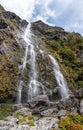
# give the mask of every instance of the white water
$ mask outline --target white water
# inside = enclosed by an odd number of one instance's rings
[[[34,45],[31,44],[30,47],[30,61],[31,69],[31,73],[30,78],[31,76],[30,80],[28,92],[28,99],[30,99],[35,96],[37,96],[39,92],[38,91],[37,79],[37,75],[38,73],[36,67],[36,53],[34,49]]]
[[[28,52],[29,48],[31,35],[30,30],[30,24],[28,24],[27,28],[24,35],[23,34],[23,38],[25,42],[25,53],[23,58],[22,65],[19,67],[22,75],[23,75],[23,72],[26,67],[27,61]],[[22,85],[23,83],[22,78],[19,82],[18,87],[17,101],[18,104],[20,104],[22,99]]]
[[[64,99],[69,97],[68,90],[69,92],[66,80],[63,75],[57,62],[52,55],[49,55],[49,57],[53,65],[53,69],[55,78],[57,82],[58,86],[60,89],[61,98]]]
[[[29,83],[27,86],[27,96],[28,100],[29,100],[34,97],[41,94],[46,94],[46,90],[47,91],[44,85],[38,81],[38,74],[36,62],[36,49],[40,49],[38,48],[37,47],[37,43],[36,46],[33,38],[33,34],[31,32],[30,26],[31,26],[29,23],[26,29],[25,34],[24,33],[23,38],[25,42],[25,51],[24,56],[22,60],[22,64],[19,70],[20,70],[22,76],[23,76],[24,71],[26,67],[26,65],[28,62],[29,61],[30,68],[29,73],[30,78]],[[53,65],[54,74],[57,81],[58,87],[59,89],[60,87],[60,92],[62,99],[67,97],[69,96],[68,91],[67,83],[63,75],[60,70],[60,68],[56,60],[50,55],[49,56]],[[17,102],[19,103],[23,102],[22,101],[21,102],[22,98],[23,81],[21,76],[21,79],[19,80],[18,89]],[[42,53],[44,52],[40,50],[40,53]]]
[[[30,80],[28,86],[27,84],[28,93],[27,91],[28,99],[29,101],[31,98],[40,94],[40,89],[41,89],[43,94],[45,94],[45,89],[43,85],[38,81],[38,73],[36,67],[37,69],[36,64],[36,53],[35,49],[37,45],[35,47],[35,44],[33,40],[32,34],[30,28],[31,25],[29,23],[27,27],[24,35],[23,38],[25,42],[25,53],[23,59],[23,65],[22,63],[21,68],[22,76],[25,68],[26,68],[27,61],[28,55],[30,59],[29,61],[30,67]],[[21,79],[18,86],[18,91],[17,102],[20,103],[21,103],[22,95],[22,86],[23,82]]]
[[[18,87],[18,94],[17,99],[17,103],[21,104],[21,100],[22,96],[21,97],[22,91],[22,85],[23,81],[21,79]]]

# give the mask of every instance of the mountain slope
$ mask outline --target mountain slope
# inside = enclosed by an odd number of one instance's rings
[[[47,25],[41,21],[36,21],[38,22],[32,23],[32,30],[34,31],[35,35],[37,35],[41,41],[43,41],[45,44],[45,48],[49,48],[47,49],[56,57],[59,62],[63,72],[67,79],[69,84],[70,88],[74,89],[78,88],[83,87],[83,38],[80,34],[76,33],[72,32],[74,33],[65,32],[64,29],[63,29],[59,27],[52,27]]]
[[[27,22],[25,21],[23,21],[17,16],[13,13],[6,11],[0,6],[0,102],[4,102],[6,98],[7,99],[11,99],[16,96],[16,90],[17,82],[18,72],[19,70],[18,65],[21,60],[21,57],[23,53],[23,48],[22,44],[18,44],[20,43],[19,40],[20,40],[17,35],[18,33],[19,31],[20,33],[20,28],[21,28],[27,25]]]
[[[58,61],[60,66],[63,73],[67,80],[69,88],[73,91],[74,91],[78,88],[79,88],[83,87],[83,38],[80,34],[76,33],[72,33],[66,32],[62,28],[58,27],[52,27],[48,25],[47,25],[41,21],[36,21],[38,22],[31,23],[31,29],[34,34],[35,34],[35,38],[34,39],[36,44],[39,46],[40,50],[44,51],[46,55],[45,55],[43,59],[42,56],[39,52],[39,50],[37,50],[37,63],[39,75],[38,80],[42,82],[44,86],[46,86],[49,90],[52,89],[54,93],[54,89],[57,87],[55,79],[52,72],[52,64],[47,56],[50,52]],[[24,55],[25,49],[25,45],[24,47],[25,42],[22,37],[25,29],[28,24],[25,20],[20,19],[16,14],[4,10],[2,6],[0,6],[0,102],[15,101],[16,101],[17,94],[17,90],[18,82],[20,78],[23,78],[24,83],[23,87],[24,87],[23,91],[23,95],[24,101],[26,98],[26,87],[29,82],[29,72],[30,66],[27,62],[27,66],[22,77],[19,70],[19,66],[23,65],[22,64],[22,59]]]

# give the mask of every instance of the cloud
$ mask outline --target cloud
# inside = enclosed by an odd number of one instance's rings
[[[36,2],[34,1],[36,0],[0,0],[0,2],[5,8],[7,10],[14,12],[22,18],[24,19],[28,19],[28,20],[32,17],[33,11],[35,7]]]
[[[47,23],[57,25],[55,26],[60,26],[64,28],[68,31],[73,31],[81,33],[83,36],[83,6],[82,8],[83,4],[83,0],[78,0],[80,1],[76,0],[0,0],[0,2],[5,8],[7,10],[14,12],[22,18],[27,20],[30,21],[35,21],[40,19]]]

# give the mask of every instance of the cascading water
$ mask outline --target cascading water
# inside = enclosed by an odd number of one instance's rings
[[[23,75],[23,72],[26,67],[27,62],[27,58],[29,50],[29,46],[31,45],[31,39],[30,41],[31,35],[30,28],[30,24],[28,24],[27,29],[26,29],[24,34],[23,37],[23,38],[25,42],[25,51],[24,56],[22,60],[22,65],[19,67],[21,72],[21,75]],[[23,83],[22,78],[19,82],[18,87],[18,92],[17,99],[17,103],[21,104],[19,103],[21,103],[22,95],[22,87]]]
[[[63,99],[64,99],[69,97],[68,90],[69,92],[66,80],[63,75],[61,71],[60,72],[60,68],[57,62],[52,55],[49,55],[49,57],[53,65],[53,69],[55,78],[57,82],[60,92],[62,100]]]
[[[31,24],[30,26],[30,23],[29,23],[26,30],[24,35],[23,38],[25,42],[25,53],[23,59],[23,63],[20,68],[21,68],[21,75],[23,75],[24,70],[26,67],[28,55],[30,59],[29,61],[30,67],[30,79],[27,89],[28,100],[32,99],[31,98],[40,94],[40,88],[42,89],[42,93],[45,94],[45,90],[43,85],[38,80],[38,73],[36,67],[36,53],[35,49],[36,47],[33,41],[32,34],[30,28]],[[22,78],[19,82],[18,86],[18,90],[17,101],[19,103],[21,103],[22,95],[22,87],[23,83]]]
[[[24,70],[28,67],[26,66],[28,62],[28,66],[30,66],[29,75],[29,79],[30,77],[28,84],[26,85],[27,87],[27,99],[29,100],[34,97],[38,95],[45,94],[47,93],[47,89],[49,89],[45,87],[38,79],[38,74],[36,61],[37,51],[40,55],[42,53],[42,56],[44,56],[43,50],[42,52],[39,47],[38,48],[38,44],[35,44],[34,36],[31,32],[31,28],[30,30],[31,25],[29,23],[26,30],[25,31],[25,35],[24,33],[23,38],[25,42],[25,50],[24,57],[22,59],[22,64],[19,68],[21,69],[19,69],[21,74],[21,77],[18,84],[18,89],[17,102],[20,103],[21,103],[22,98],[22,94],[23,86],[24,81],[22,80],[24,75]],[[63,75],[60,70],[60,68],[57,62],[53,57],[54,56],[49,55],[49,59],[50,58],[53,65],[54,75],[57,81],[58,86],[60,90],[60,92],[62,99],[65,98],[69,97],[67,83]]]
[[[31,56],[30,61],[31,69],[31,73],[30,78],[31,76],[30,80],[28,92],[28,99],[32,99],[31,98],[38,95],[38,90],[37,77],[37,73],[38,73],[36,69],[36,53],[34,49],[34,45],[31,44],[30,47],[30,58]]]

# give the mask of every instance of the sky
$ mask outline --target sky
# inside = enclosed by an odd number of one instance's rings
[[[0,0],[0,4],[7,10],[15,13],[23,19],[25,19],[30,22],[36,21],[37,20],[41,20],[51,25],[58,26],[63,28],[67,31],[73,32],[77,32],[83,35],[83,0]]]

